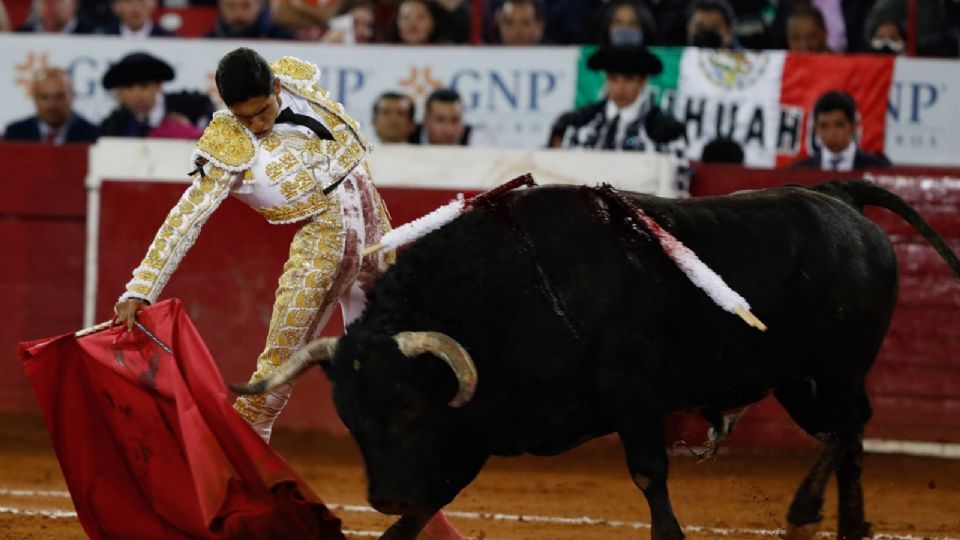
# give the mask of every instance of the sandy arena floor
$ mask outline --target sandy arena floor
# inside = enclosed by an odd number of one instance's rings
[[[470,538],[527,540],[648,538],[649,516],[644,498],[628,479],[620,446],[612,439],[603,439],[556,458],[493,458],[478,478],[447,509],[452,521]],[[778,454],[729,451],[712,463],[698,464],[694,459],[679,454],[672,458],[670,487],[676,512],[690,539],[777,538],[791,495],[815,456],[808,454]],[[51,446],[39,417],[0,417],[0,539],[84,539]],[[868,516],[879,538],[902,539],[945,538],[960,540],[960,461],[892,456],[869,455],[865,462],[864,482]],[[365,503],[362,466],[352,440],[332,438],[318,433],[280,432],[273,443],[342,518],[348,538],[374,538],[393,520],[371,510]],[[836,515],[834,491],[828,491],[823,530],[834,531]]]

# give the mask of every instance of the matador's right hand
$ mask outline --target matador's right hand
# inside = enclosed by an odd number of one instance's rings
[[[131,298],[119,302],[115,305],[114,309],[117,321],[125,325],[128,331],[132,331],[136,315],[146,304],[143,300],[135,298]]]

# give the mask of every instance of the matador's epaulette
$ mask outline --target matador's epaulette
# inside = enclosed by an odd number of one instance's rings
[[[256,137],[231,114],[225,111],[217,111],[198,142],[192,156],[193,161],[202,172],[202,164],[209,162],[226,171],[240,172],[250,168],[256,156],[258,145]]]
[[[285,88],[330,112],[337,115],[337,121],[348,124],[365,149],[369,149],[371,144],[362,137],[358,123],[346,113],[342,104],[334,101],[328,92],[319,85],[320,69],[314,63],[289,56],[283,56],[271,64],[271,70]]]

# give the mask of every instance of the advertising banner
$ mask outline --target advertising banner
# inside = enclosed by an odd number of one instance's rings
[[[662,106],[688,125],[689,158],[698,159],[704,144],[719,136],[732,138],[743,146],[747,164],[756,167],[785,166],[816,151],[818,145],[813,133],[812,109],[817,98],[829,89],[849,92],[856,101],[860,118],[859,145],[869,152],[884,152],[896,164],[960,165],[960,141],[948,136],[950,126],[960,125],[960,62],[873,55],[792,54],[781,51],[756,52],[703,50],[691,48],[650,47],[664,64],[664,72],[648,81],[648,88]],[[581,105],[602,98],[604,76],[586,68],[586,59],[595,48],[586,46],[582,51],[576,101]]]
[[[957,135],[957,128],[960,124],[960,62],[953,60],[937,60],[906,58],[897,58],[887,108],[885,142],[884,149],[889,158],[896,164],[939,165],[960,165],[960,139]]]
[[[780,86],[786,54],[782,51],[760,52],[730,51],[686,48],[681,60],[677,102],[673,106],[674,115],[686,122],[690,158],[698,158],[704,145],[718,137],[732,138],[743,147],[746,163],[750,165],[771,167],[775,164],[780,117]]]
[[[0,35],[0,98],[5,105],[0,111],[0,125],[34,114],[34,107],[29,94],[32,72],[44,66],[64,67],[72,76],[76,96],[75,109],[96,124],[115,106],[112,95],[103,89],[100,81],[108,67],[130,52],[146,51],[172,64],[177,77],[163,87],[167,90],[197,90],[216,96],[214,74],[219,57],[237,47],[246,45],[260,52],[268,61],[289,54],[315,63],[321,68],[321,82],[373,139],[370,123],[374,101],[384,91],[398,91],[410,94],[418,103],[418,121],[422,116],[423,99],[435,88],[452,87],[462,95],[466,123],[482,125],[492,133],[498,147],[544,147],[551,121],[574,106],[578,49],[554,47],[512,48],[506,56],[501,48],[352,46],[296,42],[262,42],[190,39],[135,41],[109,36]]]

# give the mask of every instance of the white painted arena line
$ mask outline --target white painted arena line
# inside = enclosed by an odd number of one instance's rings
[[[0,513],[7,513],[19,515],[36,516],[40,516],[55,519],[61,519],[63,518],[74,519],[78,518],[76,512],[72,511],[67,511],[55,509],[27,509],[16,507],[0,506]]]
[[[623,528],[642,530],[650,529],[651,525],[644,522],[600,519],[587,516],[573,517],[474,512],[448,510],[444,513],[450,517],[474,520],[489,520],[521,523],[528,522]],[[778,537],[785,532],[781,529],[761,529],[710,527],[694,525],[684,525],[683,530],[688,533],[703,533],[734,538],[745,536],[762,537]],[[0,487],[0,496],[35,498],[70,498],[69,492],[60,490],[37,490]],[[76,512],[54,509],[28,509],[16,507],[0,506],[0,513],[7,513],[55,518],[77,518]],[[937,537],[906,535],[880,532],[874,534],[874,540],[960,540],[958,537],[941,536]],[[326,503],[327,507],[334,512],[339,511],[351,513],[378,513],[372,506]],[[377,538],[383,532],[345,529],[344,533],[351,536]],[[830,538],[836,535],[828,532],[819,532],[818,537]]]
[[[0,487],[0,496],[28,497],[47,498],[70,498],[70,495],[68,491],[58,490],[38,490],[24,489],[6,488]]]

